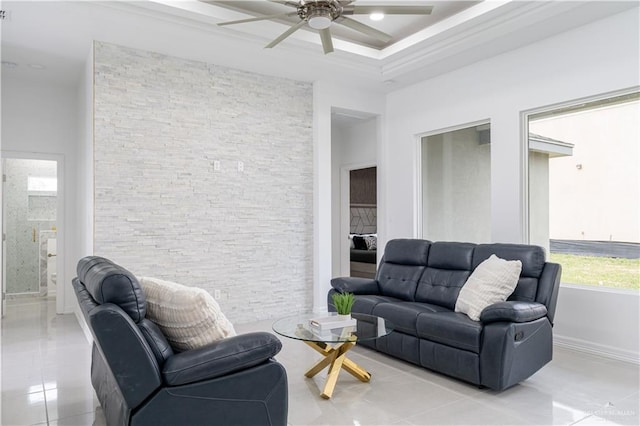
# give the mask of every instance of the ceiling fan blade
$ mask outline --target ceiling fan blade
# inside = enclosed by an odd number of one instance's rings
[[[432,13],[433,6],[395,6],[391,5],[369,6],[360,6],[357,5],[353,6],[348,6],[343,9],[343,15],[364,14],[381,13],[391,15],[395,14],[406,15],[428,15]]]
[[[329,28],[325,28],[325,29],[320,30],[320,35],[324,52],[326,54],[333,52],[334,50],[333,46],[331,33]]]
[[[271,2],[280,4],[296,8],[300,5],[298,3],[293,1],[275,0],[268,0]]]
[[[263,20],[277,19],[292,16],[296,16],[298,12],[291,12],[289,13],[284,13],[272,15],[267,15],[259,17],[245,19],[233,21],[222,22],[217,24],[218,26],[222,26],[238,24]]]
[[[335,22],[367,35],[378,39],[384,42],[389,42],[392,38],[392,36],[374,28],[352,19],[344,16],[342,16],[333,22]]]
[[[286,31],[277,38],[267,45],[265,48],[272,48],[274,47],[292,34],[306,24],[306,21],[302,20],[300,22],[292,26]]]

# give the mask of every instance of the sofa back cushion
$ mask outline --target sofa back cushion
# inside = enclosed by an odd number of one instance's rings
[[[146,316],[146,306],[145,295],[137,279],[131,272],[107,259],[96,256],[83,257],[78,263],[77,268],[78,279],[84,284],[87,291],[98,305],[109,303],[118,305],[136,324]]]
[[[425,269],[427,264],[431,242],[427,240],[411,239],[395,239],[390,241],[386,244],[384,254],[377,272],[376,278],[382,295],[409,301],[414,301],[417,284]]]
[[[476,245],[471,243],[451,242],[433,242],[430,247],[427,267],[418,283],[415,296],[415,301],[439,305],[453,310],[460,290],[470,275],[473,268],[473,255]]]
[[[473,269],[493,254],[505,260],[519,260],[522,264],[522,269],[518,283],[514,291],[507,300],[513,300],[531,302],[535,302],[538,286],[538,281],[541,275],[545,265],[545,254],[543,249],[539,246],[516,244],[506,244],[497,243],[493,244],[481,244],[476,247],[473,254]]]

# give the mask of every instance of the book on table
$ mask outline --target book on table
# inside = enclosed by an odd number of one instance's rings
[[[309,320],[309,324],[312,330],[328,331],[328,330],[345,327],[354,326],[358,325],[356,319],[350,317],[346,318],[338,316],[327,316],[323,317],[314,318]]]
[[[323,330],[309,326],[308,327],[308,328],[312,335],[316,337],[316,338],[325,339],[329,340],[330,339],[341,334],[340,332],[343,328],[337,329],[327,329]]]

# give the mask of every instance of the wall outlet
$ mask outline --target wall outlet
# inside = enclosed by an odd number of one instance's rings
[[[244,170],[244,163],[242,161],[238,161],[238,172],[243,172]]]
[[[216,160],[213,163],[213,167],[214,171],[219,171],[220,169],[220,161]]]
[[[219,289],[215,289],[217,290],[214,290],[214,299],[219,300],[221,299],[221,291]]]

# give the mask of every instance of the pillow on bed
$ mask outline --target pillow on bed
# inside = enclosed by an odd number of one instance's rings
[[[376,250],[377,248],[377,237],[374,235],[367,235],[362,237],[364,238],[367,248],[367,250]]]
[[[176,283],[148,277],[141,277],[139,281],[145,293],[147,305],[147,318],[157,324],[171,345],[175,350],[182,351],[198,348],[218,340],[237,335],[233,326],[222,312],[218,304],[209,292],[201,288],[185,286]]]
[[[364,237],[359,235],[353,237],[354,248],[360,250],[367,250],[367,244]]]

